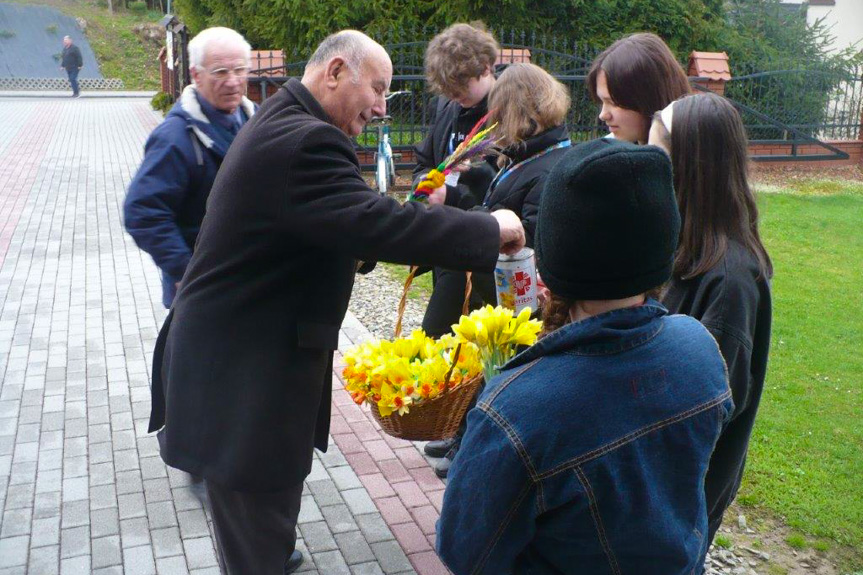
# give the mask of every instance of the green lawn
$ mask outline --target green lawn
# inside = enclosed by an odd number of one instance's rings
[[[819,179],[802,181],[785,188],[770,187],[760,190],[761,230],[775,266],[773,285],[773,333],[769,370],[739,501],[784,519],[791,528],[806,535],[795,535],[794,542],[819,549],[829,540],[842,547],[851,569],[863,567],[863,183]],[[432,286],[430,273],[416,279],[411,297],[427,298]],[[407,274],[407,266],[382,265],[388,274],[402,283]]]
[[[127,90],[158,90],[160,86],[158,57],[159,47],[145,42],[132,31],[134,25],[146,22],[158,22],[161,16],[158,12],[150,12],[140,15],[124,11],[116,11],[112,17],[105,9],[82,3],[77,6],[64,9],[67,13],[82,16],[88,20],[87,36],[99,62],[102,74],[106,78],[121,78]]]
[[[788,525],[814,537],[828,538],[852,549],[852,566],[863,567],[863,184],[822,181],[807,181],[776,193],[760,193],[761,230],[775,266],[773,285],[773,328],[769,370],[740,498],[742,504],[765,508],[784,518]]]
[[[391,146],[412,146],[420,142],[424,136],[420,131],[423,126],[408,126],[391,126],[390,139]],[[376,128],[370,127],[356,138],[358,143],[362,146],[376,148],[378,144],[377,132]]]

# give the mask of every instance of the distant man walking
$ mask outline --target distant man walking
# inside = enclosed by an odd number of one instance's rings
[[[73,92],[72,97],[79,97],[79,92],[78,75],[83,65],[83,60],[81,52],[79,48],[74,43],[69,35],[63,37],[63,43],[64,47],[62,53],[61,70],[65,70],[68,76],[71,86]]]

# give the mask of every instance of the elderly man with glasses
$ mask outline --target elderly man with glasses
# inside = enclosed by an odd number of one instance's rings
[[[192,85],[186,87],[178,101],[160,125],[153,131],[146,142],[143,162],[129,187],[124,206],[125,227],[140,248],[150,254],[162,273],[162,301],[166,309],[170,307],[190,259],[205,212],[206,203],[219,168],[229,147],[242,126],[255,113],[255,105],[245,97],[251,53],[251,47],[240,34],[228,28],[215,27],[204,30],[189,42],[188,48]]]

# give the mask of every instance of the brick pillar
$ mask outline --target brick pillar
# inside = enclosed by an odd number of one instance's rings
[[[688,76],[699,78],[693,82],[719,95],[724,96],[725,84],[732,78],[729,65],[728,57],[725,52],[702,52],[694,51],[689,55]]]

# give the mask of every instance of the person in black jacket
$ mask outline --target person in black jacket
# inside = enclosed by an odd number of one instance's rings
[[[527,246],[532,248],[541,194],[548,174],[571,145],[565,119],[571,102],[567,89],[543,69],[532,63],[511,64],[501,75],[489,94],[490,124],[498,122],[495,133],[502,150],[497,161],[500,168],[486,191],[478,209],[490,211],[508,209],[519,215],[525,230]],[[436,283],[426,311],[423,325],[431,324],[430,317],[444,325],[447,333],[461,315],[466,280],[464,273],[453,270],[442,270],[438,277],[448,276],[447,289],[442,291]],[[435,465],[436,474],[445,478],[459,443],[458,438],[427,443],[425,450],[428,455],[444,458]],[[497,305],[494,276],[490,273],[477,273],[473,275],[473,288],[478,297],[471,303],[475,307],[485,304]],[[466,192],[454,187],[447,187],[434,191],[429,198],[430,204],[464,205]]]
[[[304,479],[311,470],[313,449],[327,450],[330,415],[333,357],[359,261],[383,260],[406,264],[439,265],[462,270],[491,271],[501,250],[510,252],[524,245],[522,222],[511,211],[501,210],[490,215],[410,202],[404,205],[373,192],[363,180],[351,138],[359,134],[371,117],[386,114],[385,95],[391,82],[392,66],[385,49],[360,32],[345,31],[326,38],[308,61],[302,80],[292,79],[266,101],[236,137],[221,166],[212,189],[196,247],[168,318],[160,331],[153,358],[152,407],[149,431],[159,430],[160,454],[166,464],[205,478],[223,572],[229,574],[281,575],[297,569],[303,558],[295,549],[296,527]]]
[[[711,459],[705,482],[710,542],[720,526],[724,512],[736,496],[742,479],[749,441],[764,385],[767,368],[772,316],[770,283],[772,264],[758,233],[758,213],[754,195],[747,181],[748,153],[747,138],[739,114],[727,100],[714,94],[698,94],[677,100],[657,114],[650,132],[650,142],[666,149],[671,154],[678,204],[682,221],[680,240],[672,279],[662,300],[670,312],[689,315],[701,321],[716,339],[726,363],[735,406],[731,420],[722,432]]]
[[[471,129],[488,112],[487,97],[495,82],[494,67],[499,55],[499,46],[491,34],[468,24],[453,24],[429,41],[425,57],[425,73],[430,90],[440,95],[431,104],[431,115],[428,135],[415,148],[417,164],[413,173],[414,188],[429,171],[437,167],[464,139]],[[449,189],[458,189],[467,202],[459,207],[466,209],[480,202],[495,171],[493,164],[461,167],[449,174],[445,185]]]
[[[69,35],[63,37],[63,47],[60,69],[66,71],[73,92],[72,97],[78,98],[80,94],[78,80],[78,75],[83,66],[83,60],[81,51],[73,42]]]
[[[457,148],[477,122],[488,113],[488,94],[495,83],[494,67],[499,55],[499,45],[488,31],[461,22],[448,27],[430,41],[425,54],[425,70],[428,86],[438,97],[430,102],[430,123],[428,135],[415,149],[417,164],[413,173],[413,187],[420,183],[429,171],[436,167]],[[458,191],[459,202],[447,204],[465,210],[480,204],[496,169],[493,156],[489,156],[486,162],[478,162],[469,166],[459,166],[447,176],[444,189]],[[454,274],[442,268],[434,268],[433,273],[434,286],[438,298],[445,301],[444,307],[449,308],[449,302],[457,301],[460,310],[464,289],[463,274]],[[429,335],[437,337],[449,332],[451,322],[448,315],[439,315],[426,313],[422,326]],[[427,267],[418,273],[428,272]]]

